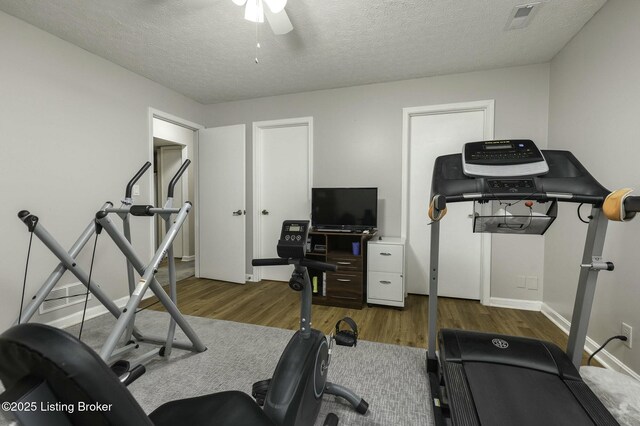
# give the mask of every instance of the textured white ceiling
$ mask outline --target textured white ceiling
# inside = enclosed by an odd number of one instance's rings
[[[258,26],[258,36],[261,44],[259,64],[254,64],[256,25],[243,19],[243,9],[225,0],[0,0],[0,9],[74,44],[205,104],[282,94],[544,62],[549,61],[603,5],[606,0],[545,0],[529,27],[522,30],[504,31],[505,26],[514,7],[528,0],[290,0],[286,8],[295,29],[285,36],[274,36],[266,23]]]

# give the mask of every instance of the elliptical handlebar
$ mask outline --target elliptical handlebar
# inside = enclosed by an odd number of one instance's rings
[[[132,193],[133,187],[138,180],[143,176],[147,169],[151,166],[151,162],[147,161],[142,167],[134,176],[129,182],[126,187],[125,196],[126,199],[130,199]]]
[[[180,168],[171,180],[168,187],[168,191],[167,194],[168,198],[173,198],[174,192],[174,188],[177,183],[183,174],[190,164],[191,160],[187,159],[181,166]]]
[[[323,271],[331,271],[335,272],[338,268],[337,265],[313,260],[305,259],[270,258],[266,259],[252,259],[252,266],[273,266],[294,264],[298,264],[301,266]]]

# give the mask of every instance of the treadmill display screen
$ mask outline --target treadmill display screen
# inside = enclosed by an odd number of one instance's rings
[[[485,145],[484,148],[486,150],[507,150],[512,149],[514,148],[512,144],[502,144],[498,145]]]
[[[468,176],[503,177],[526,176],[539,176],[548,172],[548,166],[542,154],[533,141],[522,139],[514,140],[497,140],[464,143],[463,154],[463,173]]]
[[[528,140],[501,140],[499,141],[489,141],[466,143],[464,147],[464,160],[466,164],[479,164],[501,166],[537,162],[544,161],[541,153],[532,141]]]

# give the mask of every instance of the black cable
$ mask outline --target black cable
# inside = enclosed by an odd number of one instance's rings
[[[507,223],[507,218],[510,217],[514,218],[515,215],[508,216],[507,208],[520,202],[524,200],[522,199],[512,203],[506,203],[500,200],[497,200],[500,206],[505,205],[503,219],[503,223],[507,229],[523,231],[527,229],[531,226],[532,222],[533,215],[533,211],[532,207],[529,207],[530,212],[529,213],[529,220],[525,227],[523,224],[519,227],[518,226],[520,224],[515,223],[516,226],[510,225],[512,224]],[[515,217],[522,217],[522,215],[516,215]],[[532,195],[534,194],[529,194]]]
[[[19,314],[18,323],[19,325],[21,322],[22,314],[23,310],[24,298],[26,287],[26,283],[27,277],[28,267],[30,256],[30,252],[32,244],[33,234],[33,232],[30,232],[30,238],[28,248],[27,258],[26,260],[24,277],[23,284],[21,299]]]
[[[586,203],[582,203],[578,205],[577,210],[577,214],[580,221],[589,225],[590,221],[586,221],[581,217],[580,208]],[[588,219],[590,220],[593,218],[590,214],[590,216],[588,216]]]
[[[595,355],[599,352],[611,341],[615,339],[617,339],[623,341],[627,341],[627,336],[621,335],[617,335],[611,337],[604,342],[600,347],[589,356],[587,363],[587,365],[590,365],[592,360]]]
[[[145,307],[139,309],[135,311],[136,314],[153,306],[159,303],[160,301],[161,300],[157,300],[157,301]]]
[[[538,194],[543,195],[545,195],[544,194],[538,191],[534,191],[534,192],[527,194],[522,198],[518,199],[514,202],[509,205],[514,205],[520,203],[520,202],[531,198],[531,196]],[[500,202],[501,205],[503,203],[502,202],[500,198],[495,194],[488,183],[487,184],[486,188],[487,187],[489,192],[494,198],[495,200]]]
[[[532,221],[533,213],[530,207],[529,222],[526,226],[520,228],[514,227],[507,223],[507,207],[515,205],[525,200],[530,199],[534,195],[539,194],[543,194],[537,191],[527,194],[523,197],[512,202],[503,202],[493,191],[490,185],[487,183],[488,192],[492,195],[495,200],[499,202],[499,206],[505,205],[504,224],[507,229],[516,230],[525,230],[532,225]]]
[[[84,296],[86,296],[86,293],[81,293],[79,294],[71,295],[45,299],[44,301],[53,301],[70,298]]]
[[[516,228],[517,230],[524,231],[528,229],[531,225],[532,224],[533,212],[533,208],[531,207],[529,207],[529,212],[528,219],[529,219],[526,225],[521,226],[520,228]],[[520,217],[523,215],[519,215]]]
[[[81,340],[81,337],[85,320],[86,313],[89,295],[90,291],[91,279],[93,269],[96,250],[99,233],[100,232],[96,232],[96,236],[94,241],[94,245],[92,255],[89,273],[87,285],[87,290],[85,294],[85,299],[82,318],[78,338],[78,340]]]
[[[519,228],[516,227],[512,227],[511,224],[507,223],[507,219],[509,212],[508,214],[507,208],[511,206],[511,204],[509,203],[504,203],[500,200],[498,200],[499,204],[499,206],[504,206],[503,224],[504,224],[507,229],[509,229],[514,230]]]

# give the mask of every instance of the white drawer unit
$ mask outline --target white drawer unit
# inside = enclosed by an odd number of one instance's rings
[[[367,304],[378,304],[399,307],[404,307],[405,292],[404,279],[404,240],[397,238],[382,237],[382,239],[368,241],[367,274]]]
[[[387,243],[384,239],[382,240],[370,241],[368,248],[368,258],[369,270],[383,272],[392,272],[401,273],[403,269],[404,258],[403,254],[404,250],[404,245],[393,244]]]
[[[398,273],[378,272],[369,272],[368,279],[368,303],[382,303],[376,301],[387,301],[402,302],[402,278]]]

